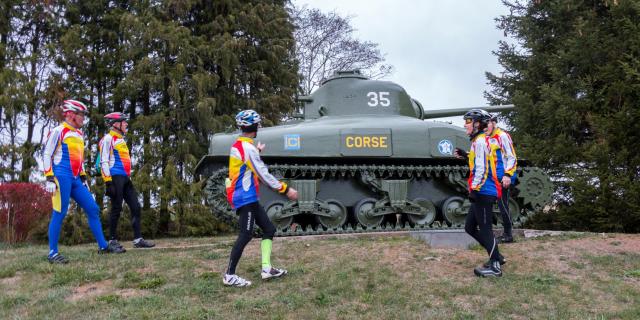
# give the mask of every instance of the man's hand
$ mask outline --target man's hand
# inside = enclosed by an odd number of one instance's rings
[[[454,152],[454,156],[457,158],[462,159],[467,159],[468,157],[468,152],[465,151],[459,148],[455,148]]]
[[[298,199],[298,192],[293,188],[289,187],[286,193],[286,195],[288,198],[290,200],[294,201]]]
[[[256,148],[260,151],[258,152],[262,152],[265,147],[265,144],[264,144],[260,142],[258,142],[256,146]]]
[[[502,177],[502,184],[504,188],[509,188],[509,187],[511,183],[511,177],[507,175],[506,175]]]
[[[54,193],[55,192],[57,188],[57,184],[56,184],[53,176],[49,176],[51,177],[47,177],[47,182],[46,180],[45,188],[46,192],[50,193]]]

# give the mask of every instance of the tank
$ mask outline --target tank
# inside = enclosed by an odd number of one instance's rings
[[[469,173],[466,161],[453,157],[454,148],[469,149],[470,143],[464,129],[445,122],[424,120],[450,116],[461,116],[471,108],[426,110],[399,85],[388,81],[370,80],[357,71],[339,71],[323,82],[310,96],[299,97],[301,112],[281,125],[260,129],[255,140],[267,145],[260,155],[273,175],[283,180],[298,190],[299,200],[292,201],[264,186],[260,187],[260,201],[280,235],[312,234],[435,228],[462,228],[470,205],[467,199],[467,178]],[[196,168],[197,176],[205,180],[203,193],[215,216],[234,224],[237,217],[226,200],[225,180],[228,174],[229,149],[240,132],[211,134],[208,154],[200,160]],[[525,160],[518,160],[516,191],[510,200],[511,215],[517,226],[533,213],[540,210],[550,201],[553,187],[549,177],[538,168],[529,166]],[[513,105],[483,107],[490,112],[512,111]]]

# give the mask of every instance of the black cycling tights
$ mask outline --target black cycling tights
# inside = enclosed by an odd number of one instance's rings
[[[492,228],[493,216],[492,207],[496,200],[496,197],[483,195],[478,195],[476,201],[472,203],[469,212],[466,217],[465,226],[465,231],[470,235],[484,247],[489,255],[490,259],[497,261],[499,260],[499,253],[498,246],[493,233]]]
[[[129,207],[131,215],[131,222],[134,233],[134,239],[142,238],[140,225],[141,217],[141,207],[138,200],[138,195],[129,177],[117,175],[116,176],[112,176],[113,194],[108,194],[111,199],[111,211],[109,220],[110,240],[117,240],[117,225],[121,214],[123,199]]]
[[[512,220],[510,212],[509,204],[510,188],[502,188],[502,196],[500,200],[498,200],[498,204],[501,214],[503,223],[504,233],[505,235],[512,236]]]
[[[269,219],[264,209],[258,202],[255,202],[241,207],[236,210],[236,212],[239,216],[240,233],[231,251],[229,264],[226,274],[235,274],[235,270],[241,256],[245,247],[253,237],[254,221],[263,231],[262,239],[268,239],[272,240],[276,230],[275,228]]]

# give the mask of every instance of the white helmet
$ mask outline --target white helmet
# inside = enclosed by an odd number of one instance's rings
[[[69,112],[81,112],[87,114],[88,110],[87,106],[83,103],[79,101],[75,100],[64,100],[62,107],[62,109],[64,113]]]

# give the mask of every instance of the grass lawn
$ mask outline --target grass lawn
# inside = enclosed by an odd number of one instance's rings
[[[133,249],[130,243],[124,243],[128,253],[117,255],[98,255],[96,245],[62,246],[60,251],[72,261],[67,265],[50,265],[45,258],[47,247],[42,245],[0,246],[0,319],[48,318],[55,319],[336,319],[542,319],[640,319],[640,235],[591,234],[530,239],[499,247],[508,260],[504,268],[505,275],[498,279],[478,279],[473,274],[473,268],[486,260],[486,253],[479,248],[469,250],[428,248],[424,243],[405,234],[394,236],[279,238],[274,240],[272,260],[275,266],[289,269],[289,274],[284,278],[263,282],[260,278],[259,240],[253,240],[247,247],[238,267],[238,274],[254,282],[250,288],[230,288],[222,286],[221,275],[226,267],[234,237],[157,240],[159,248],[149,250]]]

